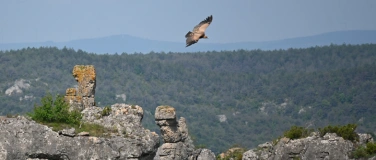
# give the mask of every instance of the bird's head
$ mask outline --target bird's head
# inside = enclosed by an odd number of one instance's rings
[[[208,37],[206,35],[202,38],[208,39]]]

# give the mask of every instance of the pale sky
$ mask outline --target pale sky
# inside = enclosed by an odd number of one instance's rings
[[[313,35],[334,31],[353,30],[376,30],[376,0],[370,0],[257,0],[148,0],[16,0],[0,0],[0,43],[31,42],[40,42],[49,41],[60,42],[87,38],[91,38],[122,34],[126,34],[147,39],[185,43],[184,35],[197,24],[208,16],[213,14],[213,21],[207,30],[208,39],[199,43],[224,43],[233,42],[278,40],[282,39]]]

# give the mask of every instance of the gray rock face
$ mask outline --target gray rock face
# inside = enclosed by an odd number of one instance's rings
[[[174,108],[169,106],[157,106],[155,113],[155,117],[156,123],[161,129],[161,133],[163,138],[164,144],[159,147],[154,160],[170,160],[187,159],[192,154],[194,150],[194,146],[192,141],[188,135],[188,130],[186,126],[185,119],[180,117],[180,121],[176,121],[176,113]]]
[[[74,137],[75,135],[75,129],[73,128],[69,129],[63,129],[62,131],[58,131],[59,135],[69,136],[70,137]]]
[[[374,141],[372,136],[369,134],[358,134],[359,136],[359,144],[358,142],[359,145],[368,143],[369,142],[373,142]]]
[[[5,160],[22,160],[30,158],[31,159],[55,159],[62,160],[75,159],[79,160],[88,159],[124,159],[132,156],[129,154],[122,154],[120,146],[125,147],[131,147],[129,143],[119,143],[120,141],[126,142],[126,139],[122,137],[117,137],[108,139],[93,137],[70,137],[58,134],[46,126],[38,124],[23,117],[19,117],[11,119],[3,119],[0,123],[0,159]]]
[[[102,125],[108,128],[114,128],[118,129],[119,133],[133,134],[137,134],[138,135],[145,130],[142,126],[143,110],[140,106],[136,105],[131,105],[116,103],[118,104],[111,105],[111,113],[110,111],[108,115],[102,115],[103,108],[97,107],[93,107],[87,108],[82,111],[83,115],[82,121]]]
[[[242,160],[258,160],[260,159],[258,155],[260,153],[256,153],[256,151],[252,150],[250,150],[243,153],[243,155]]]
[[[122,135],[131,139],[138,140],[131,143],[138,147],[141,151],[153,152],[155,153],[159,145],[159,138],[158,134],[147,129],[143,128],[142,124],[141,124],[143,116],[143,110],[140,106],[136,105],[119,104],[111,105],[111,112],[107,115],[102,115],[103,108],[95,107],[86,108],[82,111],[83,115],[82,121],[89,123],[93,123],[101,125],[107,128],[117,129],[118,135]]]
[[[154,160],[187,160],[185,159],[194,160],[215,160],[215,156],[213,152],[207,149],[202,149],[194,150],[194,146],[192,141],[188,134],[188,130],[185,118],[181,117],[178,122],[176,119],[176,115],[175,108],[168,106],[157,106],[155,113],[155,119],[156,123],[160,128],[164,143],[159,147]]]
[[[46,126],[36,123],[23,117],[13,118],[3,118],[0,122],[0,159],[9,160],[22,159],[62,159],[78,160],[95,159],[99,160],[106,159],[153,159],[159,145],[159,136],[155,133],[145,129],[141,126],[142,114],[142,108],[138,106],[131,106],[123,104],[114,104],[111,113],[107,116],[99,117],[96,115],[101,115],[101,108],[95,107],[87,108],[82,112],[87,123],[91,119],[91,123],[96,123],[108,127],[116,127],[120,133],[111,136],[110,138],[96,137],[92,137],[87,133],[83,133],[76,135],[74,129],[66,129],[56,133]]]
[[[354,151],[355,147],[353,142],[344,139],[338,136],[334,133],[328,133],[322,137],[315,134],[309,137],[301,139],[291,140],[288,138],[284,138],[280,139],[278,143],[273,146],[272,143],[267,143],[259,145],[257,149],[253,149],[248,151],[243,154],[242,160],[285,160],[289,159],[312,160],[349,160],[351,152]],[[362,142],[368,142],[373,141],[369,136],[365,135],[361,135],[359,145],[366,144]]]
[[[215,157],[215,155],[211,150],[207,149],[198,149],[194,151],[192,155],[187,159],[190,160],[213,160],[217,159]]]

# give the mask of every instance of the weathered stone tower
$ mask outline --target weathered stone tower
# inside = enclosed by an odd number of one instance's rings
[[[70,110],[72,110],[76,109],[80,111],[81,111],[86,108],[95,106],[95,96],[96,78],[96,74],[95,69],[93,65],[75,65],[73,69],[73,75],[77,82],[78,82],[78,86],[77,90],[74,88],[69,88],[66,90],[66,94],[65,99],[70,105]]]

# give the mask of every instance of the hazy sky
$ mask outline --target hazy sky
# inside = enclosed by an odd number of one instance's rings
[[[274,40],[319,34],[325,32],[345,30],[376,30],[376,0],[267,0],[149,0],[0,0],[0,43],[53,41],[58,42],[87,38],[102,37],[111,35],[124,34],[150,39],[157,40],[180,42],[185,42],[184,35],[197,24],[208,16],[213,14],[213,21],[207,30],[208,39],[200,43],[218,43],[248,41],[261,41]]]

